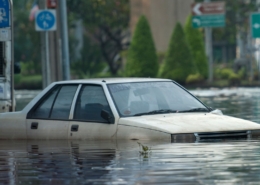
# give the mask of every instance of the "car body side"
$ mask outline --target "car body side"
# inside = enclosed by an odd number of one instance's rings
[[[22,111],[11,113],[0,113],[0,127],[2,131],[0,133],[0,139],[56,139],[105,140],[125,139],[138,140],[164,140],[171,141],[172,134],[201,132],[210,131],[219,131],[246,130],[260,130],[260,125],[253,122],[221,115],[217,115],[210,113],[176,113],[130,117],[120,117],[118,111],[110,94],[106,81],[98,80],[91,82],[77,81],[59,82],[54,82],[36,96]],[[114,118],[114,123],[100,123],[74,120],[73,117],[77,96],[82,85],[97,85],[102,87],[109,106]],[[78,89],[74,96],[70,112],[69,119],[65,120],[56,120],[44,119],[36,120],[28,118],[29,113],[45,95],[57,85],[63,85],[66,84],[76,84]],[[32,130],[32,123],[37,123],[38,130]],[[78,126],[79,131],[73,131],[71,127]],[[183,125],[184,121],[186,125]]]

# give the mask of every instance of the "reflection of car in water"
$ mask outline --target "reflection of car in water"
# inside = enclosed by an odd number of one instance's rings
[[[46,141],[39,140],[35,141],[24,141],[26,140],[18,141],[19,140],[12,142],[0,141],[1,159],[0,158],[1,179],[0,184],[18,184],[83,184],[100,184],[101,178],[109,173],[109,172],[106,168],[111,165],[111,161],[115,160],[116,146],[116,142],[94,142],[74,141],[69,142],[64,140]]]
[[[197,140],[231,138],[249,138],[258,134],[260,127],[257,123],[223,115],[220,110],[212,110],[202,103],[185,89],[173,81],[165,79],[140,78],[119,78],[117,79],[97,79],[66,81],[53,83],[32,100],[22,111],[13,113],[2,113],[0,119],[0,129],[6,131],[0,133],[0,139],[117,139],[148,140],[150,139],[176,141],[184,139]]]

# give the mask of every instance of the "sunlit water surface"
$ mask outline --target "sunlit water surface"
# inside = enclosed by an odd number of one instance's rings
[[[141,143],[147,146],[151,147],[151,151],[145,154],[140,154],[141,149],[136,141],[121,142],[119,141],[26,141],[0,141],[0,184],[114,184],[259,184],[260,180],[260,140],[246,140],[219,142],[199,143],[174,143],[143,141]],[[260,88],[254,88],[250,89],[242,88],[236,89],[224,89],[194,90],[190,91],[195,95],[198,96],[201,101],[211,107],[221,109],[224,114],[254,121],[260,124]],[[17,109],[21,110],[33,97],[39,93],[38,91],[16,91]]]

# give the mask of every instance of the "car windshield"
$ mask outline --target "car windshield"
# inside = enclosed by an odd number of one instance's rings
[[[136,116],[154,114],[170,113],[185,112],[208,112],[209,110],[199,101],[186,91],[174,83],[172,82],[164,82],[159,82],[122,83],[116,84],[109,84],[108,87],[113,99],[119,113],[121,117]]]

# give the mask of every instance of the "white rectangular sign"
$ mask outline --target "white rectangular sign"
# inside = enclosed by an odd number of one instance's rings
[[[9,28],[0,28],[0,40],[1,42],[10,41],[11,39],[11,29]]]

